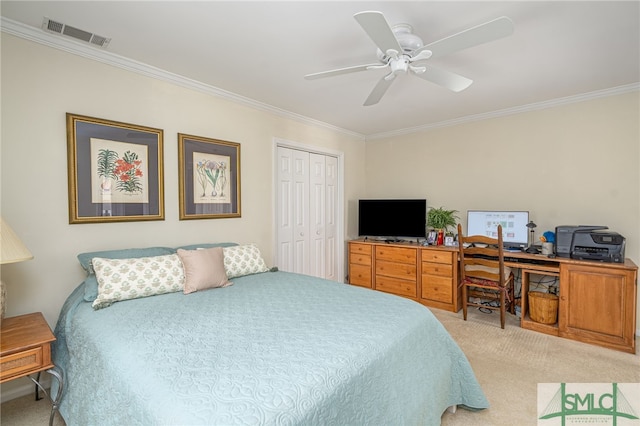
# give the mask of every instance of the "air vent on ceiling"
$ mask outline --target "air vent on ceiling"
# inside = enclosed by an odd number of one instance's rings
[[[54,21],[46,17],[43,18],[42,28],[47,31],[68,36],[103,48],[107,47],[111,39],[88,32],[59,22]]]

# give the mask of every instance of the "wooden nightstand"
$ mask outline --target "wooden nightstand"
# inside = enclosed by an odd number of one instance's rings
[[[32,380],[39,389],[43,391],[52,402],[52,409],[50,419],[50,425],[52,424],[55,412],[58,408],[63,389],[63,382],[61,374],[56,370],[51,358],[51,343],[56,340],[41,312],[2,319],[1,331],[0,356],[0,383],[2,383],[25,376]],[[59,386],[55,401],[51,399],[46,391],[39,383],[40,373],[46,371],[58,380]],[[30,377],[33,374],[37,374],[37,378]]]

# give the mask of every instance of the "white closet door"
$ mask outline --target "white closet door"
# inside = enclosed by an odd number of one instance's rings
[[[338,280],[337,261],[338,252],[337,231],[338,159],[334,157],[278,146],[278,157],[277,233],[278,266],[280,270],[306,274],[329,279]]]

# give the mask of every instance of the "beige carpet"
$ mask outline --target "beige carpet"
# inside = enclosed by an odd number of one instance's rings
[[[456,314],[435,309],[431,310],[449,331],[467,356],[491,405],[489,409],[477,413],[458,408],[455,414],[444,413],[442,425],[537,425],[537,383],[583,383],[598,382],[635,383],[640,382],[640,356],[621,352],[521,329],[515,316],[507,315],[507,323],[504,330],[500,329],[498,313],[484,314],[477,310],[470,310],[468,321],[462,320],[462,311]]]
[[[475,310],[470,311],[468,321],[463,321],[461,312],[456,314],[434,309],[432,311],[448,330],[466,354],[491,405],[489,409],[477,412],[458,409],[455,414],[444,413],[441,425],[450,426],[485,425],[490,426],[513,425],[525,426],[537,424],[537,383],[615,382],[619,383],[640,382],[640,355],[633,355],[520,329],[518,319],[508,314],[506,329],[500,329],[497,313],[485,314]],[[1,404],[0,423],[4,426],[23,426],[44,425],[48,423],[50,408],[47,400],[35,401],[32,394]],[[60,416],[56,415],[54,426],[65,426]]]

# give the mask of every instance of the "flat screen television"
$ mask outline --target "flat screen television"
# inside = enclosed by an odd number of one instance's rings
[[[426,199],[359,199],[358,230],[359,236],[370,237],[384,237],[392,239],[398,239],[404,237],[424,238],[426,231],[426,220],[427,206]]]
[[[503,245],[508,248],[525,248],[528,244],[528,236],[529,230],[526,225],[529,223],[529,211],[491,211],[469,210],[467,213],[467,236],[472,235],[484,235],[493,238],[497,238],[497,228],[498,224],[502,225],[503,233]]]

